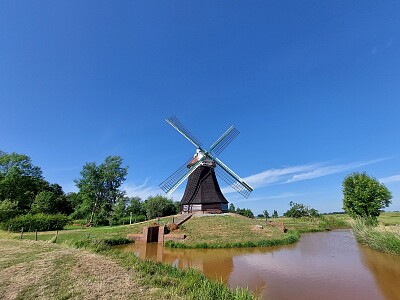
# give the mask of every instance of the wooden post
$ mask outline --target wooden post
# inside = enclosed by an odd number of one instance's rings
[[[35,239],[37,242],[38,238],[38,231],[36,228],[35,233]]]
[[[20,239],[22,239],[23,235],[23,232],[24,228],[22,226],[21,231]]]
[[[56,236],[54,243],[58,242],[57,241],[58,235],[58,231],[57,229]]]
[[[130,226],[132,223],[132,212],[130,212]]]

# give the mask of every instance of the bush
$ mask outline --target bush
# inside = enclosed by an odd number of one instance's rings
[[[39,230],[37,231],[59,230],[63,229],[67,225],[72,223],[72,220],[68,217],[64,215],[60,214],[54,215],[38,214],[32,215],[31,214],[19,216],[2,223],[1,226],[4,230],[16,231],[20,231],[23,229],[25,232]]]

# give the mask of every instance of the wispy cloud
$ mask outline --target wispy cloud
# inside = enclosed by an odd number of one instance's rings
[[[287,183],[292,182],[304,180],[312,179],[324,176],[340,173],[347,171],[353,170],[361,167],[380,162],[388,158],[382,158],[380,159],[372,160],[368,161],[360,162],[349,163],[345,164],[329,165],[317,168],[309,172],[305,172],[300,174],[293,175],[290,179],[286,181]]]
[[[396,182],[400,182],[400,175],[396,175],[387,177],[383,178],[381,178],[378,180],[382,183],[386,184]]]
[[[327,162],[314,163],[287,167],[276,169],[272,169],[268,170],[243,178],[248,184],[254,188],[257,188],[273,184],[283,184],[312,179],[344,172],[358,169],[358,168],[383,161],[389,158],[380,158],[380,159],[342,164],[334,164]],[[230,193],[235,191],[229,187],[224,187],[222,190],[223,193]]]
[[[264,186],[264,185],[277,182],[281,182],[294,174],[297,174],[317,169],[321,166],[320,162],[315,164],[310,164],[294,166],[277,169],[272,169],[268,170],[249,176],[244,179],[247,183],[254,187]]]

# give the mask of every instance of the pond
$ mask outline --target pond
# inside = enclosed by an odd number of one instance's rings
[[[179,268],[186,269],[190,267],[195,268],[203,272],[207,277],[221,279],[232,288],[239,287],[247,287],[264,299],[400,299],[400,256],[377,252],[365,246],[358,244],[350,230],[338,230],[334,231],[303,234],[299,242],[293,245],[265,248],[219,249],[175,249],[165,248],[160,244],[131,244],[117,247],[122,250],[135,252],[139,257],[171,264]]]

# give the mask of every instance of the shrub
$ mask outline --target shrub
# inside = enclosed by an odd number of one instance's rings
[[[68,217],[64,215],[60,214],[54,215],[38,214],[32,215],[31,214],[19,216],[2,223],[1,226],[4,230],[19,231],[23,229],[25,231],[32,231],[39,230],[37,231],[60,230],[69,224],[73,221]]]

